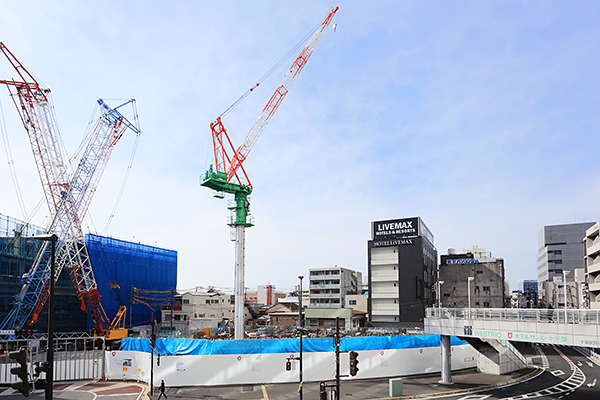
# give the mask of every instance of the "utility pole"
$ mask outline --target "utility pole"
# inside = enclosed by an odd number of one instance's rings
[[[340,346],[339,323],[339,317],[336,317],[336,331],[335,336],[336,358],[336,400],[340,400]]]
[[[155,321],[154,312],[152,312],[151,329],[151,366],[150,387],[150,396],[154,395],[153,394],[153,365],[154,354],[156,343],[155,325]]]
[[[173,311],[174,305],[174,288],[172,288],[171,291],[171,301],[170,320],[170,332],[172,335],[173,331],[173,322],[174,314],[173,316],[174,310]]]

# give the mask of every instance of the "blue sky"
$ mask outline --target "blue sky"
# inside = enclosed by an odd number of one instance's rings
[[[207,286],[233,287],[234,243],[229,241],[226,202],[213,199],[210,190],[199,186],[199,179],[212,161],[209,125],[327,15],[328,8],[339,4],[336,33],[329,29],[244,164],[255,189],[251,199],[256,226],[247,230],[246,287],[269,283],[290,290],[309,269],[337,265],[366,272],[370,221],[421,216],[432,232],[440,254],[477,245],[505,259],[506,276],[514,290],[519,279],[536,279],[537,235],[544,225],[600,220],[600,176],[597,167],[600,90],[600,2],[467,1],[289,2],[271,1],[171,1],[88,2],[0,1],[0,40],[52,91],[61,134],[69,153],[77,148],[98,98],[136,98],[142,131],[137,154],[120,206],[106,234],[179,251],[179,289]],[[26,135],[5,89],[1,89],[0,99],[19,182],[29,214],[43,197]],[[102,233],[118,193],[134,141],[131,134],[119,142],[92,203],[85,229]],[[292,58],[256,91],[223,119],[234,143],[239,144],[291,64]],[[4,151],[0,155],[1,213],[22,219]],[[0,80],[15,76],[4,59],[0,63]],[[44,205],[30,220],[43,226],[47,212]]]

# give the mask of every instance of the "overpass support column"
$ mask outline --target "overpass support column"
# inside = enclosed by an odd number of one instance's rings
[[[451,377],[451,337],[447,335],[440,335],[441,345],[441,379],[439,383],[448,385],[453,384]]]

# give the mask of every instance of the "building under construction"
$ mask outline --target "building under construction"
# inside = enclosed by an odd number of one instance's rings
[[[86,234],[86,243],[97,284],[101,303],[107,315],[111,317],[117,314],[121,305],[127,306],[126,325],[133,326],[150,323],[152,311],[151,306],[158,307],[155,315],[160,319],[160,302],[166,302],[165,294],[160,299],[160,293],[169,293],[176,286],[177,276],[177,251],[90,234]],[[32,236],[46,233],[46,229],[0,214],[0,320],[4,320],[13,307],[15,297],[22,288],[22,280],[30,270],[42,242],[36,240]],[[87,331],[92,327],[86,313],[80,309],[80,305],[67,272],[63,270],[57,282],[55,290],[55,305],[54,328],[55,332],[78,332]],[[133,288],[144,290],[150,297],[155,293],[155,302],[150,298],[132,305],[132,296]],[[45,306],[37,323],[33,328],[40,332],[47,331],[47,306]]]

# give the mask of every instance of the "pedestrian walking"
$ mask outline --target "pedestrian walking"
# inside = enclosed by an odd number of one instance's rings
[[[547,311],[548,317],[549,322],[553,323],[553,313],[554,313],[552,304],[550,304]]]
[[[164,394],[164,398],[167,399],[167,396],[165,392],[165,384],[164,380],[161,380],[161,383],[159,389],[160,394],[159,395],[158,400],[160,400],[163,396]]]

